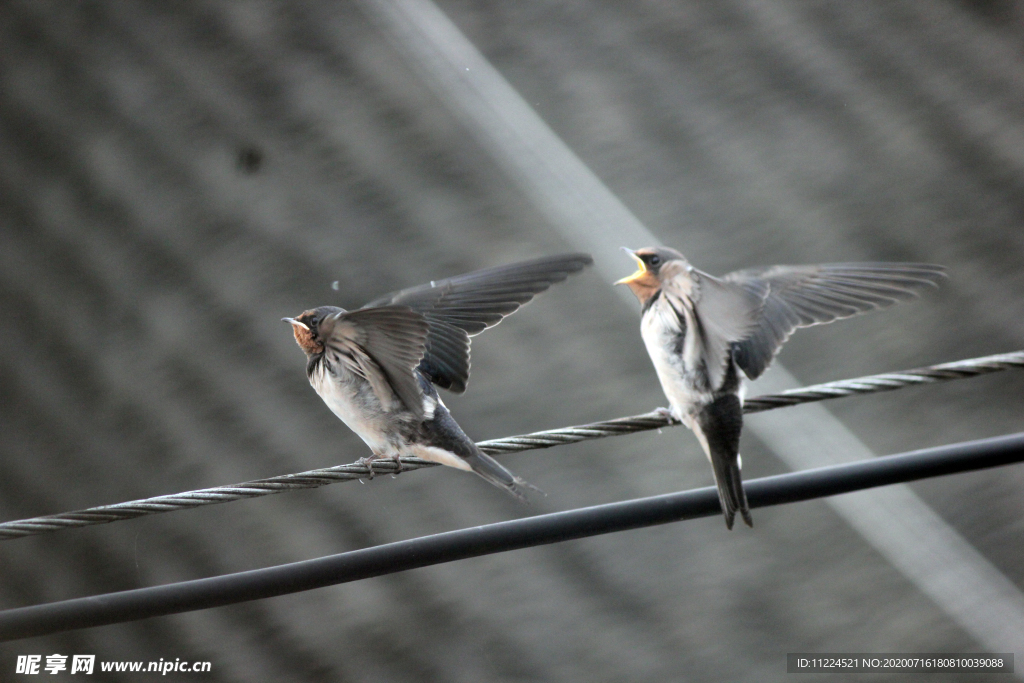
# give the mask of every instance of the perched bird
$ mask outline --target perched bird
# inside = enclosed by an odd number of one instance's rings
[[[753,380],[763,373],[795,328],[831,322],[914,297],[922,288],[935,285],[944,274],[941,266],[911,263],[841,263],[799,266],[776,266],[736,271],[719,278],[693,268],[680,252],[670,248],[647,248],[636,251],[623,249],[638,262],[638,271],[615,284],[627,284],[642,305],[641,334],[669,403],[668,415],[692,429],[711,463],[726,524],[731,530],[737,510],[749,527],[753,523],[742,484],[739,445],[742,425],[743,375]]]
[[[400,465],[400,456],[413,456],[475,473],[523,500],[523,487],[531,486],[482,452],[453,419],[433,385],[459,393],[465,392],[470,370],[470,337],[496,324],[537,295],[593,262],[587,254],[569,254],[536,259],[478,271],[389,294],[350,312],[330,305],[308,310],[297,317],[282,319],[292,325],[295,340],[306,355],[308,380],[330,409],[371,448],[371,455],[361,461],[371,464],[375,458],[390,458]]]

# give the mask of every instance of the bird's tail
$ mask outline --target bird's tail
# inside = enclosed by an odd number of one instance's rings
[[[521,478],[514,475],[495,460],[478,449],[476,453],[464,458],[474,472],[490,483],[504,490],[522,502],[527,502],[525,490],[530,489],[540,492],[538,488],[530,484]]]
[[[723,457],[711,457],[719,496],[727,528],[732,529],[736,513],[738,510],[747,526],[753,527],[752,518],[743,486],[738,454],[730,461]]]
[[[696,416],[695,427],[700,430],[698,437],[711,462],[727,529],[732,529],[737,511],[739,511],[745,523],[752,528],[752,518],[742,482],[739,452],[739,444],[742,425],[742,408],[739,398],[731,393],[719,397]]]

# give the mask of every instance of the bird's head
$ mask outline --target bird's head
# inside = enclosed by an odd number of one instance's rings
[[[626,284],[642,304],[662,288],[661,282],[680,273],[687,273],[691,267],[681,253],[673,249],[665,247],[656,247],[644,248],[636,251],[623,247],[624,251],[635,260],[638,266],[638,270],[628,277],[618,280],[615,284]]]
[[[297,343],[307,356],[311,356],[324,352],[325,337],[329,336],[329,331],[323,324],[326,319],[344,312],[344,309],[330,306],[323,306],[303,312],[295,318],[286,317],[281,320],[290,323],[292,327],[294,336]]]

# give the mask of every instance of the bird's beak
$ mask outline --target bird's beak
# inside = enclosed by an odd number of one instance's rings
[[[632,274],[615,282],[615,285],[625,284],[629,285],[629,284],[637,281],[647,273],[647,269],[645,263],[637,255],[635,251],[625,247],[621,249],[635,260],[638,266],[638,270]]]
[[[287,322],[294,326],[300,327],[305,330],[309,332],[309,327],[305,324],[293,318],[287,317],[280,319],[284,322]]]

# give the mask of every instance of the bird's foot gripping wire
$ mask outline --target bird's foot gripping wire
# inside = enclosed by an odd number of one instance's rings
[[[368,469],[369,480],[373,480],[375,474],[373,466],[373,462],[379,457],[376,453],[372,455],[363,457],[357,460],[355,464],[364,466]]]
[[[401,460],[400,455],[395,454],[392,459],[395,465],[395,470],[394,475],[398,475],[404,471],[404,467]]]
[[[660,407],[652,411],[660,417],[666,419],[669,425],[674,425],[683,424],[674,415],[671,409],[666,407]]]

